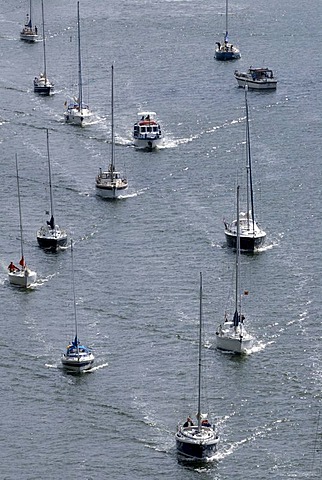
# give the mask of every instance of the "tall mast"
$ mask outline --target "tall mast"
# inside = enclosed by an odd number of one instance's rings
[[[73,241],[71,238],[71,256],[72,276],[73,296],[74,313],[75,323],[75,339],[77,347],[77,352],[79,353],[78,341],[78,337],[77,318],[76,299],[75,287],[74,270],[74,258],[73,245]]]
[[[114,175],[115,157],[115,142],[114,121],[114,66],[112,63],[111,72],[112,70],[111,91],[111,139],[112,143],[111,158],[111,178],[114,179]]]
[[[240,313],[240,306],[239,283],[239,273],[240,251],[240,219],[239,210],[240,208],[239,203],[240,187],[238,184],[237,189],[237,232],[236,255],[236,271],[235,298],[235,306],[234,321],[234,325],[235,329],[238,326]]]
[[[51,225],[51,227],[53,230],[55,225],[54,220],[54,215],[53,196],[52,189],[51,170],[50,156],[49,145],[49,134],[48,129],[46,129],[47,137],[47,151],[48,165],[49,179],[50,197],[51,213],[51,217],[50,221]]]
[[[197,415],[198,421],[198,431],[200,431],[201,427],[201,361],[202,339],[202,287],[202,272],[200,272],[200,292],[199,313],[199,348],[198,369],[198,411]]]
[[[18,164],[17,153],[15,157],[16,161],[16,168],[17,184],[18,200],[19,212],[20,232],[21,251],[21,255],[22,259],[24,259],[23,244],[23,239],[22,220],[21,204],[20,193],[20,188],[19,177]],[[24,267],[24,263],[23,261],[22,268]]]
[[[226,28],[225,41],[228,41],[228,0],[226,0]]]
[[[30,1],[29,16],[29,23],[31,30],[32,28],[32,4],[31,0]]]
[[[83,89],[82,82],[81,61],[81,50],[80,29],[80,23],[79,4],[79,0],[77,3],[77,15],[78,35],[78,59],[79,67],[78,71],[79,77],[79,97],[78,102],[79,100],[80,111],[82,111],[83,99]]]
[[[249,213],[249,200],[251,205],[251,214],[253,226],[253,233],[255,225],[254,210],[254,204],[253,187],[252,180],[251,157],[250,140],[249,117],[248,105],[247,96],[247,92],[248,88],[246,84],[245,89],[245,94],[246,116],[246,144],[247,166],[246,164],[247,172],[247,210],[248,230],[249,228],[249,220],[250,222]],[[249,197],[250,194],[250,199]]]
[[[46,54],[45,37],[45,28],[44,13],[44,9],[43,0],[42,1],[41,3],[42,7],[42,27],[43,41],[43,45],[44,63],[44,72],[45,82],[47,83],[46,65]]]

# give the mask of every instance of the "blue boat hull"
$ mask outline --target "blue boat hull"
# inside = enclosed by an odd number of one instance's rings
[[[215,59],[222,61],[226,61],[235,60],[239,59],[241,56],[239,52],[238,53],[231,51],[216,51],[215,54]]]
[[[181,455],[188,458],[194,458],[200,460],[204,460],[212,458],[217,449],[217,442],[206,443],[198,444],[194,444],[183,441],[181,441],[177,436],[176,440],[177,452]]]

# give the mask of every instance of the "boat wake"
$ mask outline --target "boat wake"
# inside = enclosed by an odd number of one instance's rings
[[[175,139],[168,135],[164,140],[163,144],[158,147],[160,149],[175,148],[181,145],[189,143],[193,141],[201,138],[205,135],[211,134],[221,129],[229,127],[232,125],[238,124],[244,122],[245,116],[239,118],[224,122],[223,124],[217,125],[212,126],[199,133],[190,136],[186,138],[179,138]]]
[[[57,369],[61,369],[61,367],[56,364],[50,364],[46,363],[45,366],[46,368]]]
[[[107,362],[99,365],[97,365],[87,370],[85,370],[81,373],[91,373],[95,371],[99,370],[108,366]],[[53,364],[47,363],[46,362],[45,367],[49,369],[64,370],[63,366],[60,364]]]
[[[245,354],[246,355],[248,355],[259,352],[264,350],[269,343],[271,343],[272,342],[265,343],[261,341],[259,341],[249,349],[246,349]]]
[[[95,366],[90,369],[87,370],[83,373],[88,373],[93,372],[99,370],[108,366],[108,362],[98,365]]]
[[[254,441],[258,438],[264,438],[267,433],[271,432],[272,428],[286,421],[285,419],[283,420],[274,420],[271,424],[267,424],[261,427],[258,427],[252,434],[245,438],[235,442],[229,445],[225,446],[217,452],[217,461],[222,460],[231,455],[240,448],[244,445]]]
[[[33,287],[41,286],[43,285],[49,281],[53,278],[59,273],[57,272],[54,273],[49,275],[43,278],[38,278],[36,282],[31,286]]]

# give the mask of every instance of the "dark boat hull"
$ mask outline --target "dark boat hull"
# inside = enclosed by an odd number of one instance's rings
[[[59,238],[55,238],[37,237],[37,239],[38,243],[41,248],[51,250],[56,250],[60,247],[65,247],[67,244],[67,237],[64,236]]]
[[[240,58],[241,57],[240,53],[225,51],[227,52],[216,51],[215,54],[215,59],[221,61],[227,61],[236,60]]]
[[[179,439],[177,436],[176,441],[176,445],[178,454],[188,458],[192,458],[200,460],[205,460],[213,457],[217,449],[218,440],[207,443],[192,443],[184,441],[184,439]]]
[[[263,236],[240,236],[240,247],[241,251],[247,251],[252,252],[264,245],[266,237],[266,235],[261,235]],[[235,249],[237,248],[237,235],[231,234],[230,234],[226,232],[225,233],[226,240],[228,247]]]
[[[51,86],[38,86],[34,85],[34,92],[40,95],[46,96],[50,96],[53,90],[53,87]]]

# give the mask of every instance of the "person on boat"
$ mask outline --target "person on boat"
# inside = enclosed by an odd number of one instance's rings
[[[183,425],[184,428],[192,426],[194,426],[194,425],[191,418],[189,417],[187,417],[187,419],[185,423]]]
[[[12,261],[11,262],[8,267],[8,269],[10,272],[11,273],[18,271],[19,271],[19,268],[14,265]]]
[[[211,425],[209,421],[207,420],[209,419],[203,419],[202,422],[202,426],[207,427],[211,427]]]
[[[35,32],[36,36],[38,34],[38,30],[36,25],[35,27]]]

